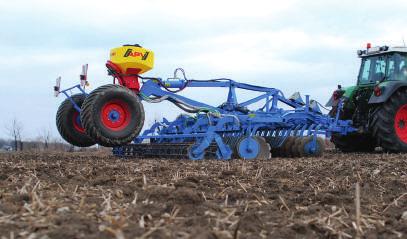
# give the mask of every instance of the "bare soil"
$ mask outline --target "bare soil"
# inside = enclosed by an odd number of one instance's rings
[[[124,160],[96,153],[46,153],[0,154],[0,238],[212,238],[350,238],[358,236],[362,238],[407,238],[407,154],[343,154],[329,151],[323,158],[291,159],[274,158],[267,161],[250,161],[238,160],[224,161],[208,160],[200,161],[178,160]],[[360,185],[361,216],[356,216],[355,195],[356,182]]]

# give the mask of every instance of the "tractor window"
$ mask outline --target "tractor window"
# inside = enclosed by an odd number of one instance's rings
[[[375,62],[375,67],[374,74],[371,75],[370,83],[374,83],[378,81],[382,81],[385,76],[386,65],[386,61],[384,57],[378,57]]]
[[[396,78],[396,80],[406,80],[407,78],[407,67],[406,56],[400,56],[400,60],[398,66],[398,70]]]
[[[367,84],[369,82],[369,78],[371,65],[371,59],[366,59],[362,61],[362,67],[360,77],[359,83],[362,84]]]
[[[362,64],[362,66],[359,78],[359,84],[372,84],[378,81],[382,81],[384,77],[386,72],[386,58],[381,56],[374,56],[376,57],[371,57],[363,59]]]
[[[406,67],[405,61],[404,60],[400,62],[399,67],[399,71],[400,71],[404,68]]]
[[[407,78],[407,61],[406,56],[397,53],[390,56],[389,55],[387,74],[386,73],[387,80],[406,80]]]
[[[388,62],[388,66],[387,75],[386,75],[388,79],[394,79],[395,73],[395,63],[396,65],[395,60],[396,59],[390,58]]]

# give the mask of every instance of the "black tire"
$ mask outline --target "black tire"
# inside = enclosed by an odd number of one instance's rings
[[[397,112],[405,107],[407,103],[407,91],[405,88],[394,93],[385,103],[380,106],[372,117],[371,128],[373,136],[377,139],[378,143],[385,151],[390,152],[407,152],[407,143],[403,141],[397,133],[396,127],[398,127],[398,130],[403,129],[407,127],[407,123],[402,119],[396,119]]]
[[[59,132],[62,138],[69,143],[75,146],[80,147],[88,147],[94,145],[95,141],[86,134],[85,130],[82,126],[81,123],[76,120],[80,120],[79,116],[79,112],[74,108],[74,106],[69,99],[65,99],[61,104],[57,111],[56,118],[56,125]],[[71,95],[72,100],[80,107],[81,107],[86,97],[84,94],[77,94],[72,96]]]
[[[119,85],[114,85],[110,84],[99,87],[89,94],[82,105],[81,119],[87,134],[91,137],[99,144],[106,147],[111,147],[123,145],[130,143],[134,138],[138,136],[144,124],[145,115],[142,103],[136,94],[129,89]],[[115,114],[116,119],[110,119],[112,111],[116,112]]]
[[[337,149],[345,153],[356,152],[372,152],[374,151],[377,144],[375,138],[371,137],[370,135],[364,134],[358,134],[354,133],[356,134],[343,135],[337,134],[333,134],[331,137],[331,142],[334,143],[336,149]]]

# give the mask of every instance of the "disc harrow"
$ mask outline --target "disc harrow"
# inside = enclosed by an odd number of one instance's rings
[[[132,155],[141,158],[145,157],[188,158],[198,160],[206,158],[229,159],[233,158],[254,159],[269,159],[273,156],[286,157],[317,157],[322,155],[325,149],[324,136],[328,136],[333,132],[345,133],[353,131],[349,121],[342,121],[324,114],[320,110],[317,102],[310,100],[309,95],[304,102],[298,93],[287,99],[278,89],[249,85],[226,79],[222,79],[207,81],[194,81],[183,79],[159,80],[145,82],[140,92],[141,99],[150,103],[158,103],[166,100],[171,102],[188,113],[179,115],[174,121],[170,121],[165,118],[160,122],[156,122],[133,142],[129,147],[136,151]],[[229,91],[226,102],[217,107],[212,106],[184,97],[172,92],[169,88],[184,89],[188,87],[228,87]],[[243,89],[249,91],[260,92],[260,96],[238,104],[235,88]],[[249,110],[249,106],[263,100],[262,107],[256,110]],[[277,106],[279,102],[294,108],[286,110]],[[125,155],[119,150],[114,150],[114,154],[118,156]],[[176,153],[164,148],[173,146]],[[183,150],[176,150],[179,146]]]

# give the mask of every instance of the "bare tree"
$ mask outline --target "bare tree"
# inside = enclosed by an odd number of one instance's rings
[[[51,138],[51,132],[49,128],[48,128],[45,127],[41,129],[39,133],[39,139],[43,142],[44,146],[44,148],[46,151],[49,147],[50,142]]]
[[[16,118],[13,118],[10,124],[6,126],[6,130],[9,135],[14,141],[14,150],[17,152],[20,144],[20,149],[22,149],[21,134],[22,134],[23,126],[21,122]]]

